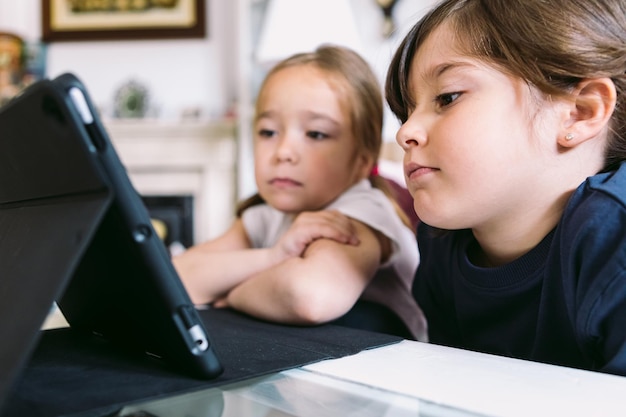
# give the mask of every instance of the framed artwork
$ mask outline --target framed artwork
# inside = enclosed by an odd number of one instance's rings
[[[64,41],[123,40],[148,39],[202,38],[206,35],[205,0],[42,0],[42,37],[45,42]]]

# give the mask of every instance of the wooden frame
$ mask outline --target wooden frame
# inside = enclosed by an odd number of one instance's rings
[[[202,38],[206,36],[205,0],[153,0],[133,1],[111,0],[92,3],[79,0],[41,0],[42,8],[42,37],[44,41],[81,41],[192,38]],[[170,6],[165,8],[164,3]]]

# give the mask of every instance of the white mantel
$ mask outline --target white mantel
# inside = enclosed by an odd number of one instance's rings
[[[130,120],[110,119],[103,122],[136,190],[143,195],[192,195],[194,199],[194,239],[196,243],[215,237],[223,232],[233,221],[236,201],[236,130],[234,121],[190,122],[170,122],[146,119]]]

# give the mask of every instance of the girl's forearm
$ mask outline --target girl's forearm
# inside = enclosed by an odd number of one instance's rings
[[[226,295],[231,289],[240,284],[249,277],[276,264],[272,251],[268,249],[248,249],[220,252],[204,252],[195,248],[191,249],[173,259],[174,265],[193,303],[198,304],[206,304]]]
[[[340,256],[324,256],[315,260],[308,258],[291,258],[272,268],[253,276],[230,291],[227,300],[227,305],[251,315],[267,320],[291,324],[312,325],[327,322],[345,314],[359,297],[375,270],[375,265],[358,268],[350,260]],[[333,251],[334,255],[339,251]]]

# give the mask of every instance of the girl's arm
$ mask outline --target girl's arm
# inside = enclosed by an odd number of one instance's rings
[[[346,245],[330,239],[319,239],[312,242],[306,249],[302,257],[294,257],[255,275],[230,291],[223,305],[228,305],[247,313],[267,320],[295,324],[318,324],[338,318],[350,310],[372,278],[380,265],[383,253],[389,250],[389,240],[358,221],[350,219],[360,243],[356,245]]]
[[[215,239],[193,246],[181,254],[173,258],[172,261],[193,303],[198,304],[207,304],[224,295],[235,286],[251,275],[276,263],[270,249],[249,250],[250,245],[241,220],[237,219],[225,233]]]
[[[194,246],[172,260],[192,301],[196,304],[207,304],[225,296],[233,288],[252,276],[291,258],[300,256],[311,242],[321,238],[334,239],[342,243],[357,244],[352,224],[349,219],[337,212],[326,211],[314,213],[302,213],[274,247],[262,249],[252,249],[241,219],[237,219],[225,233],[216,239]]]

